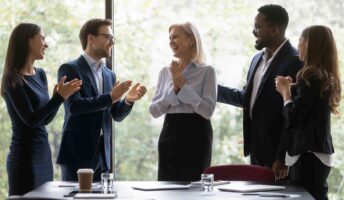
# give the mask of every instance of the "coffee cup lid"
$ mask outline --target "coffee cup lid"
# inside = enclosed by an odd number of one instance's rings
[[[77,173],[94,173],[93,169],[89,168],[81,168],[83,169],[78,169]]]

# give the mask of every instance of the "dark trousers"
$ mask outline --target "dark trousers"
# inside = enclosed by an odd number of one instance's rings
[[[65,165],[61,164],[61,167],[62,181],[78,181],[78,177],[77,172],[79,168],[91,168],[94,170],[93,181],[96,182],[101,181],[101,173],[109,172],[109,170],[106,164],[105,158],[104,145],[104,139],[102,135],[100,138],[99,144],[94,157],[87,165],[79,166],[75,166]]]
[[[327,179],[330,173],[331,167],[325,165],[312,153],[307,152],[302,154],[299,159],[290,169],[290,173],[293,183],[303,186],[316,200],[328,200],[327,191],[328,193],[328,188]]]
[[[161,181],[195,181],[200,180],[202,172],[208,167],[209,167],[211,162],[212,142],[212,127],[210,121],[197,114],[189,114],[167,114],[164,123],[163,128],[160,135],[158,147],[159,153],[158,180]]]

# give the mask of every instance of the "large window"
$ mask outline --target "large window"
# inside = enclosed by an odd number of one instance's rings
[[[300,3],[299,0],[254,1],[250,0],[144,0],[113,0],[114,20],[114,29],[116,40],[114,50],[114,70],[121,81],[129,79],[140,82],[147,86],[148,92],[146,96],[135,104],[132,112],[123,122],[114,123],[115,143],[115,160],[114,165],[116,180],[156,180],[158,159],[157,148],[158,138],[162,127],[163,117],[156,119],[151,117],[148,110],[154,91],[160,69],[170,63],[172,57],[168,42],[168,27],[173,23],[191,21],[197,24],[201,32],[206,46],[208,61],[216,70],[218,82],[231,87],[242,87],[244,83],[249,64],[255,52],[254,45],[254,39],[252,35],[253,21],[257,8],[264,4],[275,3],[283,5],[289,12],[290,20],[287,36],[295,46],[303,28],[313,24],[325,24],[331,27],[335,35],[341,61],[341,74],[344,75],[343,63],[344,53],[344,4],[336,0],[319,1],[311,0]],[[56,80],[58,67],[68,60],[78,57],[82,51],[78,36],[82,24],[89,19],[97,17],[101,18],[105,16],[105,0],[62,0],[58,1],[44,0],[28,0],[24,1],[0,0],[0,70],[1,76],[10,32],[19,22],[31,22],[39,24],[45,32],[49,46],[44,61],[37,62],[37,66],[43,67],[47,73],[51,93]],[[228,105],[217,105],[212,121],[214,133],[212,164],[248,163],[248,159],[243,157],[242,130],[242,110]],[[344,156],[344,143],[340,141],[344,134],[344,102],[342,101],[341,110],[343,114],[339,117],[333,117],[332,124],[332,133],[336,152],[334,162],[334,166],[329,179],[331,199],[340,199],[344,194],[344,160],[339,158]],[[7,195],[7,184],[6,161],[11,135],[11,126],[4,100],[0,99],[0,199],[4,199]],[[55,180],[60,180],[60,168],[55,164],[61,137],[64,110],[62,106],[54,121],[48,127],[49,137],[54,165]]]
[[[157,142],[162,127],[163,117],[155,119],[150,116],[148,108],[152,98],[160,69],[170,63],[172,57],[168,37],[168,27],[173,23],[191,21],[197,24],[202,34],[208,55],[208,63],[215,67],[219,83],[233,87],[242,87],[245,82],[246,74],[252,57],[255,53],[254,44],[255,39],[252,34],[254,18],[260,6],[269,3],[275,3],[283,5],[289,13],[290,21],[286,35],[295,47],[302,30],[307,26],[315,24],[324,24],[330,26],[335,35],[341,60],[343,58],[344,42],[343,4],[333,0],[323,1],[308,1],[300,3],[296,0],[286,1],[278,0],[272,1],[214,0],[210,1],[204,0],[175,1],[167,0],[116,0],[114,6],[114,29],[117,40],[115,46],[114,69],[119,79],[124,81],[128,79],[139,81],[148,86],[148,94],[140,101],[136,103],[130,116],[122,122],[116,124],[115,150],[116,154],[115,170],[117,180],[157,180]],[[212,120],[214,131],[213,151],[212,164],[239,163],[248,163],[248,159],[243,157],[242,130],[242,110],[231,106],[218,104]],[[339,158],[343,157],[344,151],[344,145],[339,141],[343,134],[344,123],[344,116],[332,118],[332,131],[336,152],[334,162],[334,166],[329,179],[331,200],[343,195],[343,187],[344,163]],[[342,75],[344,75],[343,65],[341,65]]]

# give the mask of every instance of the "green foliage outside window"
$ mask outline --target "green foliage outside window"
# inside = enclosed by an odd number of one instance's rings
[[[160,69],[170,63],[171,55],[168,38],[168,27],[173,23],[183,22],[188,20],[196,23],[201,31],[206,48],[209,62],[216,70],[218,82],[233,87],[242,87],[245,82],[246,73],[252,57],[255,53],[254,44],[255,39],[252,34],[253,21],[257,8],[268,3],[277,3],[282,5],[289,11],[290,21],[287,34],[293,45],[297,46],[298,37],[304,27],[315,24],[325,24],[331,27],[336,38],[341,64],[341,74],[344,75],[343,63],[344,51],[344,4],[339,1],[333,0],[321,1],[311,0],[300,3],[296,0],[285,1],[279,0],[270,1],[228,0],[175,0],[115,0],[114,5],[114,32],[116,38],[114,52],[114,70],[121,81],[130,79],[134,82],[138,81],[147,86],[148,92],[144,98],[135,104],[132,113],[122,123],[114,123],[115,143],[115,172],[116,180],[156,180],[157,174],[157,142],[162,125],[163,117],[156,119],[151,117],[148,110]],[[80,28],[85,21],[92,18],[105,16],[104,0],[64,0],[60,1],[38,0],[15,1],[7,0],[0,0],[0,70],[1,76],[10,32],[19,22],[31,22],[39,24],[43,28],[49,47],[46,52],[45,60],[37,62],[38,67],[43,67],[47,73],[50,93],[56,81],[58,67],[64,62],[78,57],[82,51],[78,36]],[[212,119],[214,134],[212,164],[248,163],[248,159],[243,157],[242,134],[242,113],[241,109],[226,105],[218,104]],[[344,144],[340,141],[344,134],[344,115],[332,118],[332,132],[335,148],[334,167],[329,178],[330,194],[331,199],[341,199],[344,195],[344,160],[339,158],[344,157]],[[4,199],[7,195],[7,186],[6,159],[11,137],[11,126],[4,100],[0,99],[0,131],[1,135],[0,144],[0,199]],[[60,180],[60,168],[55,164],[60,142],[63,119],[63,109],[62,106],[53,123],[48,126],[49,138],[51,146],[54,165],[55,180]],[[344,114],[344,104],[342,100],[341,110]]]

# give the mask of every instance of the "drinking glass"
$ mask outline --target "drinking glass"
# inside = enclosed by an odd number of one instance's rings
[[[213,190],[214,179],[214,175],[212,174],[201,174],[201,190],[204,192],[212,192]]]
[[[114,180],[113,173],[102,173],[101,176],[101,182],[102,188],[104,193],[112,193],[113,191],[113,182]]]

